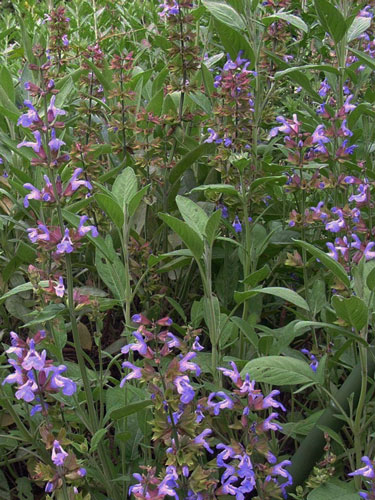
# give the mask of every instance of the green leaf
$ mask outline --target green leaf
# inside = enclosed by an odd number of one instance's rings
[[[220,209],[213,211],[206,224],[204,233],[205,232],[209,245],[213,245],[220,223],[222,214]]]
[[[208,217],[204,210],[196,203],[189,198],[178,195],[176,197],[176,203],[181,214],[186,223],[202,236],[205,232],[206,225],[208,221]]]
[[[18,500],[34,500],[35,497],[34,497],[32,489],[32,484],[30,480],[26,477],[19,477],[16,479],[17,489],[17,496]],[[2,499],[4,498],[1,493],[1,489],[0,491],[0,498]]]
[[[295,244],[296,243],[307,250],[311,254],[315,257],[333,273],[348,289],[350,286],[350,280],[341,264],[340,264],[321,250],[309,243],[299,240],[295,240]]]
[[[308,31],[308,27],[304,21],[299,17],[292,14],[290,14],[283,12],[278,12],[274,14],[273,15],[262,18],[262,22],[267,26],[268,26],[278,19],[281,19],[286,21],[297,28],[305,32],[306,34]]]
[[[355,39],[369,28],[372,22],[372,18],[362,17],[356,17],[353,21],[348,30],[348,42],[350,42]]]
[[[0,471],[0,499],[3,500],[10,500],[11,498],[9,486],[5,475],[1,469]]]
[[[98,68],[90,59],[86,58],[85,57],[85,61],[91,69],[95,74],[95,75],[103,87],[107,92],[112,89],[113,85],[113,72],[107,67],[102,68]]]
[[[373,70],[375,70],[375,60],[374,60],[369,56],[361,51],[354,49],[351,48],[350,51],[359,58],[361,62],[365,63],[367,66]]]
[[[10,290],[0,297],[0,303],[7,299],[7,298],[22,292],[29,291],[34,289],[34,286],[29,282],[30,283],[25,283],[18,286]],[[45,288],[46,288],[50,285],[48,280],[44,280],[39,282],[39,286]]]
[[[314,70],[327,72],[339,75],[339,71],[336,67],[320,64],[309,64],[295,67],[291,67],[275,73],[275,77],[276,79],[288,74],[296,70]]]
[[[178,313],[184,322],[185,323],[187,323],[187,318],[185,313],[183,309],[179,303],[174,299],[171,297],[166,296],[165,298],[167,299],[167,300],[171,305]]]
[[[287,177],[283,175],[281,176],[277,176],[261,177],[252,182],[251,185],[250,189],[253,191],[254,190],[258,187],[265,184],[269,184],[284,185],[287,179]]]
[[[216,19],[214,24],[215,30],[219,36],[226,53],[230,53],[229,54],[232,60],[236,59],[239,52],[241,49],[243,51],[242,56],[250,61],[249,68],[254,68],[254,63],[255,57],[254,52],[247,38],[243,35],[237,30],[223,23]]]
[[[266,264],[260,269],[252,273],[243,280],[243,283],[252,287],[254,287],[258,285],[258,283],[262,281],[269,275],[270,271],[270,267]]]
[[[4,64],[0,70],[0,83],[2,87],[11,101],[13,104],[15,100],[15,94],[13,82],[11,74],[8,69]]]
[[[247,363],[241,372],[241,376],[249,373],[251,379],[261,383],[268,383],[272,385],[296,385],[310,383],[312,382],[317,383],[317,379],[313,371],[307,362],[287,356],[268,356],[254,359]]]
[[[58,107],[62,107],[66,102],[68,98],[72,98],[75,92],[75,87],[72,78],[69,77],[64,83],[62,87],[60,88],[60,92],[56,95],[56,99],[55,104]]]
[[[353,484],[345,483],[335,479],[321,485],[310,492],[307,497],[307,500],[330,500],[334,499],[345,500],[358,500],[359,495],[358,494],[353,487]]]
[[[309,307],[306,301],[302,297],[292,290],[286,288],[278,287],[268,287],[270,288],[256,289],[250,290],[243,292],[235,292],[234,297],[235,300],[238,304],[243,302],[249,298],[256,295],[260,293],[265,294],[276,296],[285,300],[305,310],[309,310]]]
[[[238,196],[238,191],[234,186],[226,184],[208,184],[206,185],[201,185],[194,188],[190,191],[190,193],[195,192],[205,191],[225,194],[236,196]]]
[[[162,110],[164,99],[164,90],[162,87],[152,98],[148,105],[147,106],[146,110],[147,112],[151,112],[156,115],[160,115],[160,114]]]
[[[351,326],[355,328],[358,332],[367,325],[368,321],[368,317],[369,313],[368,308],[362,299],[356,296],[353,296],[349,298],[345,298],[335,295],[332,299],[332,304],[339,318],[343,319],[347,323]]]
[[[47,305],[44,309],[31,312],[28,316],[34,319],[24,324],[21,328],[29,327],[35,325],[49,321],[55,318],[64,312],[66,309],[65,305],[60,303],[61,304],[51,304]]]
[[[144,196],[146,195],[149,188],[151,184],[149,184],[145,186],[133,196],[130,200],[128,204],[128,211],[130,216],[133,216],[137,209]]]
[[[106,253],[105,255],[98,249],[95,255],[95,265],[100,277],[111,291],[114,297],[122,302],[125,300],[126,296],[126,287],[125,289],[126,278],[124,266],[114,249],[112,240],[109,234],[105,239]],[[107,254],[110,254],[111,260],[108,259]]]
[[[137,194],[138,184],[137,178],[135,172],[131,167],[127,167],[116,179],[113,184],[112,191],[113,194],[119,203],[121,207],[127,206],[132,198]]]
[[[286,75],[304,89],[307,93],[317,101],[321,103],[321,98],[317,92],[313,88],[310,81],[306,75],[297,69],[291,68],[287,71],[281,71],[275,74],[275,78],[280,78],[278,77]]]
[[[375,289],[375,268],[369,272],[369,273],[366,280],[366,284],[368,288],[372,291],[374,291]]]
[[[337,43],[343,38],[346,32],[347,28],[345,20],[343,16],[339,10],[331,3],[327,0],[314,0],[316,11],[321,25],[327,33],[328,32],[332,36],[333,40]]]
[[[196,259],[199,260],[202,255],[203,251],[203,240],[199,233],[193,230],[189,225],[182,221],[168,214],[162,214],[162,213],[158,216],[174,231],[175,231],[188,248],[189,248]]]
[[[124,215],[122,210],[120,206],[114,199],[107,195],[101,193],[97,193],[94,197],[100,207],[109,217],[117,227],[117,228],[122,229],[124,222]]]
[[[326,330],[330,330],[330,332],[334,332],[348,338],[359,342],[366,346],[368,346],[367,342],[356,334],[350,331],[345,328],[338,325],[324,322],[308,321],[299,321],[294,325],[294,329],[296,336],[300,335],[304,332],[312,328],[321,328]]]
[[[230,5],[220,2],[209,0],[202,0],[203,4],[212,15],[221,22],[234,29],[239,31],[243,31],[247,28],[242,18]]]
[[[103,428],[105,429],[100,429],[97,431],[95,433],[91,438],[90,449],[91,452],[95,451],[98,447],[101,441],[107,432],[107,429]]]
[[[181,178],[184,172],[193,164],[204,154],[211,153],[215,148],[215,146],[211,144],[203,143],[188,153],[174,166],[169,175],[169,179],[172,184]]]
[[[151,400],[145,400],[141,401],[129,404],[121,408],[116,409],[110,414],[112,419],[114,420],[118,420],[138,412],[149,406],[153,405],[153,401]]]

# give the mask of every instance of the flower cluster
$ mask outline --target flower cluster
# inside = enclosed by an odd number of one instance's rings
[[[56,393],[60,391],[65,395],[70,396],[74,394],[77,388],[75,382],[63,375],[68,368],[64,365],[54,366],[52,360],[48,360],[46,350],[43,350],[41,353],[36,350],[36,346],[45,338],[46,332],[41,330],[31,339],[24,341],[14,332],[10,333],[12,346],[5,351],[9,355],[15,355],[15,357],[10,357],[8,361],[15,371],[3,380],[2,385],[7,384],[17,384],[17,390],[15,394],[17,399],[35,403],[32,408],[30,413],[33,415],[38,412],[47,412],[47,405],[44,400],[45,395]]]
[[[260,488],[268,498],[281,498],[285,493],[286,487],[291,484],[292,478],[285,468],[290,463],[287,459],[278,463],[275,454],[269,449],[268,431],[278,431],[282,428],[277,421],[278,413],[274,410],[264,418],[260,415],[264,410],[285,409],[281,402],[274,398],[280,393],[276,389],[265,397],[248,375],[242,378],[233,361],[230,368],[218,368],[221,372],[231,380],[235,387],[231,394],[223,388],[200,398],[193,381],[201,375],[201,367],[196,363],[197,353],[203,349],[198,338],[189,333],[183,340],[168,330],[159,327],[170,326],[171,320],[165,317],[153,323],[142,315],[136,315],[132,318],[140,327],[133,333],[134,341],[121,348],[124,355],[132,353],[143,358],[142,368],[134,362],[125,361],[122,366],[130,371],[119,384],[122,388],[130,379],[137,379],[148,384],[154,404],[154,440],[165,444],[167,458],[165,472],[161,479],[156,478],[153,469],[147,468],[147,474],[133,474],[138,481],[130,490],[136,498],[163,498],[170,495],[178,499],[180,491],[184,491],[187,498],[203,500],[213,495],[232,495],[241,500],[248,494]],[[226,421],[234,419],[231,427],[239,431],[239,441],[219,442],[215,447],[209,441],[214,438],[215,431],[224,412]],[[199,457],[207,455],[216,457],[217,469],[221,471],[219,483],[213,469],[205,467]],[[172,356],[172,360],[167,364],[167,356]],[[181,352],[177,356],[176,349]]]

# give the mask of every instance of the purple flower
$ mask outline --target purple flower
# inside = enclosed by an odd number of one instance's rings
[[[217,209],[221,209],[223,219],[227,219],[229,215],[228,213],[228,209],[224,204],[220,203],[219,203],[217,207]]]
[[[198,423],[200,423],[205,417],[202,411],[204,408],[202,405],[198,404],[197,407],[197,409],[195,411],[196,419],[194,420]]]
[[[179,339],[174,335],[170,332],[169,333],[168,331],[167,336],[171,339],[167,341],[167,344],[170,349],[174,347],[179,347],[180,345],[181,344]]]
[[[74,172],[68,183],[68,186],[65,193],[66,196],[69,195],[74,192],[81,186],[85,186],[88,190],[92,190],[92,186],[90,182],[85,180],[77,180],[77,177],[83,172],[83,168],[76,168]],[[69,192],[69,194],[66,193]]]
[[[372,461],[367,456],[363,456],[361,459],[366,465],[362,468],[358,469],[353,472],[348,474],[349,476],[353,476],[360,475],[366,478],[373,479],[375,478],[375,473]]]
[[[263,431],[271,430],[275,431],[283,429],[282,428],[278,423],[272,422],[270,421],[278,417],[278,413],[274,412],[273,412],[262,422],[261,427]]]
[[[17,122],[17,125],[21,125],[26,128],[30,127],[32,124],[40,121],[40,118],[37,112],[37,111],[29,100],[25,100],[24,105],[30,109],[27,113],[20,116]]]
[[[69,229],[65,229],[65,231],[64,236],[59,244],[58,243],[56,249],[57,247],[56,253],[60,254],[69,253],[73,252],[74,249],[72,241],[69,234]]]
[[[345,114],[346,113],[348,113],[353,110],[358,106],[351,104],[350,103],[354,96],[352,95],[354,94],[350,94],[346,99],[344,105]]]
[[[205,439],[208,435],[212,434],[212,430],[210,429],[206,429],[201,433],[194,439],[194,443],[199,444],[201,444],[208,452],[212,454],[214,452],[209,446]]]
[[[53,462],[56,466],[63,466],[65,461],[68,456],[68,453],[64,451],[60,444],[61,443],[57,440],[56,439],[53,443],[53,447],[52,451],[51,458]]]
[[[226,408],[232,409],[234,405],[233,401],[222,391],[217,391],[219,392],[214,392],[210,394],[207,401],[207,405],[208,407],[212,407],[214,411],[214,415],[219,415],[220,411]],[[213,400],[216,397],[220,397],[223,399],[220,401],[215,403]]]
[[[14,396],[18,399],[22,399],[27,402],[32,402],[35,398],[35,393],[38,389],[38,387],[35,381],[29,379],[26,383],[19,387]]]
[[[366,184],[359,184],[357,192],[359,193],[356,195],[352,195],[350,196],[348,201],[350,202],[354,201],[358,203],[361,203],[366,202],[367,198],[368,185]]]
[[[198,336],[196,336],[192,346],[192,349],[196,351],[200,351],[204,350],[204,348],[199,342],[200,340]]]
[[[22,368],[27,371],[35,369],[35,370],[39,371],[43,369],[45,365],[46,359],[46,352],[44,349],[41,355],[35,350],[35,343],[33,339],[32,339],[29,346],[29,350],[22,363]]]
[[[239,373],[236,365],[235,362],[231,361],[230,364],[232,366],[232,370],[225,368],[219,367],[218,370],[222,371],[224,375],[229,377],[236,385],[241,379],[240,373]]]
[[[137,340],[137,342],[126,345],[120,351],[124,354],[128,354],[130,350],[139,352],[143,357],[147,352],[147,345],[142,336],[140,332],[135,331],[134,330],[133,335]]]
[[[33,132],[34,138],[35,136],[36,141],[35,143],[28,141],[23,141],[17,145],[17,148],[26,147],[32,147],[32,148],[36,153],[40,153],[42,149],[41,135],[39,131],[37,131],[37,130]]]
[[[325,79],[321,82],[320,87],[318,93],[321,97],[325,97],[330,89],[331,88],[327,81],[327,79]]]
[[[7,383],[12,384],[17,383],[18,385],[22,385],[23,381],[23,375],[21,367],[17,364],[17,361],[13,359],[9,359],[9,364],[11,364],[15,370],[15,372],[10,374],[2,381],[2,385],[6,384]]]
[[[180,399],[182,403],[187,404],[191,402],[194,398],[195,395],[194,390],[190,384],[190,381],[188,376],[184,375],[183,376],[179,376],[175,378],[173,382],[177,389],[177,392],[181,395]]]
[[[227,464],[223,461],[234,457],[235,453],[232,447],[224,444],[222,443],[218,443],[220,444],[216,445],[216,449],[220,449],[224,450],[222,451],[216,456],[217,464],[220,467],[227,467]]]
[[[282,403],[277,401],[273,399],[273,396],[279,395],[281,391],[277,390],[272,390],[269,395],[266,396],[263,400],[262,404],[262,408],[265,409],[271,407],[276,408],[280,408],[284,411],[286,411],[286,409],[282,404]]]
[[[31,184],[30,183],[26,183],[22,186],[26,189],[30,190],[31,192],[25,196],[24,201],[24,206],[25,208],[29,207],[29,200],[32,199],[37,200],[41,200],[42,198],[42,194],[40,190],[36,188]]]
[[[291,474],[282,467],[285,467],[291,465],[291,461],[287,460],[284,460],[272,468],[272,474],[278,475],[283,477],[287,479],[287,482],[284,482],[282,486],[284,488],[289,485],[293,484],[293,480]]]
[[[165,0],[165,2],[160,4],[159,8],[163,8],[162,12],[159,13],[159,16],[162,17],[173,15],[178,15],[180,11],[180,9],[178,3],[174,0],[173,1],[173,5],[170,5],[170,4],[169,0]]]
[[[346,228],[345,220],[342,218],[337,219],[339,220],[334,220],[326,224],[325,228],[326,230],[331,232],[334,233],[341,231],[341,230]]]
[[[363,253],[365,257],[366,261],[369,260],[374,259],[375,257],[375,252],[373,251],[371,251],[375,244],[374,242],[369,242],[366,246],[366,247]]]
[[[238,233],[242,232],[242,225],[238,217],[239,216],[235,216],[235,217],[234,221],[232,225],[236,233]]]
[[[210,136],[203,142],[206,143],[211,143],[215,142],[216,144],[220,144],[222,141],[222,139],[220,139],[218,133],[217,133],[211,128],[209,128],[207,129],[210,134]]]
[[[52,389],[58,390],[62,389],[62,393],[67,396],[71,396],[76,392],[77,388],[76,383],[70,379],[61,375],[63,373],[68,369],[65,365],[60,365],[57,367],[54,366],[49,368],[45,371],[49,374],[52,374],[50,381],[50,385]]]
[[[55,129],[52,129],[51,132],[51,139],[48,143],[49,147],[50,147],[51,151],[57,151],[61,148],[60,147],[66,144],[65,142],[61,140],[56,138],[56,134]]]
[[[91,231],[91,236],[93,237],[97,237],[99,233],[98,232],[97,228],[93,225],[85,226],[86,227],[83,226],[88,219],[88,216],[83,216],[80,218],[80,222],[78,228],[78,233],[80,236],[84,236]]]
[[[194,371],[198,377],[200,375],[201,371],[200,367],[195,363],[190,362],[191,359],[195,358],[197,354],[194,352],[188,352],[179,362],[179,368],[181,372],[190,371]]]
[[[320,145],[331,142],[330,141],[330,139],[324,135],[325,126],[321,124],[322,125],[318,125],[312,135],[312,143],[314,144],[318,143]]]
[[[65,292],[64,281],[63,283],[63,279],[60,275],[59,280],[59,284],[55,286],[54,287],[56,295],[56,296],[60,297],[60,298],[64,296]]]
[[[358,12],[358,17],[372,18],[373,17],[373,13],[369,11],[371,10],[369,9],[373,8],[369,5],[367,5],[364,9],[360,10],[359,14]]]
[[[338,257],[338,253],[333,243],[329,242],[330,243],[326,243],[327,248],[328,246],[329,252],[326,254],[335,260],[338,261],[339,255]]]
[[[64,34],[61,39],[62,41],[64,46],[67,47],[69,46],[69,42],[68,38],[66,34]]]
[[[48,228],[44,225],[42,224],[38,224],[38,228],[28,228],[27,230],[28,236],[31,242],[35,243],[40,240],[41,241],[48,241],[50,240],[50,236]],[[42,233],[42,234],[38,233],[38,230],[43,232]]]
[[[344,120],[341,125],[340,129],[343,135],[346,136],[351,137],[353,134],[353,132],[349,129],[346,127],[347,121],[348,120]]]
[[[66,111],[63,110],[55,107],[55,103],[56,97],[54,94],[51,98],[49,106],[47,110],[47,115],[48,121],[49,123],[53,122],[58,115],[65,115]]]
[[[309,357],[311,362],[310,365],[311,368],[315,373],[319,365],[319,363],[314,354],[313,354],[307,349],[301,349],[301,352]],[[342,251],[340,247],[341,253],[345,254],[343,253],[347,251],[346,247],[342,249]]]
[[[121,380],[120,384],[120,388],[122,388],[128,380],[141,378],[142,376],[142,372],[141,368],[138,367],[131,363],[127,361],[126,361],[122,363],[122,367],[131,369],[132,371]]]
[[[178,475],[176,470],[174,466],[168,466],[166,469],[167,474],[166,475],[158,487],[158,491],[159,495],[163,495],[174,496],[178,500],[179,498],[175,488],[178,488],[177,479],[178,481]]]

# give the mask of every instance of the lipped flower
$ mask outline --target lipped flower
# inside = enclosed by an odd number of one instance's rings
[[[57,151],[61,148],[60,147],[66,144],[65,142],[57,138],[56,137],[56,132],[54,128],[51,131],[51,139],[48,143],[49,147],[51,150],[52,151]]]
[[[70,233],[68,228],[66,228],[64,233],[64,237],[62,238],[60,243],[56,245],[56,254],[72,253],[74,249],[73,244],[73,243],[70,237]]]
[[[214,143],[218,144],[222,143],[222,139],[220,138],[218,133],[213,130],[212,128],[209,128],[207,129],[210,134],[208,138],[203,142],[208,143]]]
[[[219,392],[214,392],[209,395],[207,402],[207,406],[213,408],[214,415],[219,415],[220,411],[227,408],[232,409],[234,405],[233,401],[232,400],[227,394],[222,391],[217,391]],[[219,402],[214,402],[215,397],[216,398],[222,398]]]
[[[68,456],[68,453],[64,451],[60,444],[61,443],[57,440],[53,441],[53,446],[51,458],[53,462],[56,466],[63,466],[65,461]]]
[[[31,147],[35,153],[44,158],[46,158],[42,145],[41,134],[37,129],[36,131],[32,132],[36,141],[36,142],[27,141],[23,141],[17,145],[17,148],[26,147]]]
[[[189,377],[186,375],[182,375],[184,376],[178,376],[174,379],[173,384],[177,387],[177,391],[180,395],[180,401],[185,404],[189,403],[193,400],[195,395],[194,390],[190,383]]]
[[[141,368],[138,367],[131,363],[131,362],[126,361],[122,363],[122,367],[124,368],[128,368],[132,371],[122,379],[120,383],[120,388],[122,388],[128,380],[134,379],[138,379],[142,377],[142,372]]]
[[[90,182],[82,179],[78,180],[77,179],[83,172],[83,168],[78,168],[76,169],[75,169],[73,174],[68,183],[63,193],[63,195],[67,197],[72,195],[74,192],[82,186],[86,187],[90,192],[92,190],[92,186]]]
[[[83,216],[80,218],[80,222],[78,228],[78,234],[83,237],[84,236],[88,233],[91,232],[91,236],[96,238],[99,234],[97,229],[94,225],[84,226],[84,225],[88,219],[88,216]]]
[[[66,111],[63,110],[56,107],[55,104],[56,97],[54,94],[51,98],[50,103],[47,110],[47,118],[49,123],[53,123],[57,116],[66,114]]]
[[[206,429],[194,438],[194,443],[202,445],[208,452],[212,454],[214,452],[210,447],[205,438],[213,433],[211,429]]]
[[[196,357],[197,354],[194,352],[188,352],[184,357],[183,356],[179,362],[179,369],[182,373],[188,370],[190,371],[194,371],[198,377],[200,375],[201,371],[200,367],[195,363],[191,362],[190,360]]]
[[[41,119],[39,116],[37,111],[33,105],[30,100],[26,100],[25,99],[24,104],[29,110],[28,112],[20,116],[17,122],[18,127],[20,125],[26,128],[29,128],[34,125],[42,123]]]

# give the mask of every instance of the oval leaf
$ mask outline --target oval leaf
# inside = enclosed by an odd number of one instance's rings
[[[257,382],[267,383],[274,385],[294,385],[305,384],[313,382],[317,383],[317,379],[315,374],[307,362],[287,356],[267,356],[254,359],[247,363],[240,374],[243,376],[249,373],[251,379]]]

